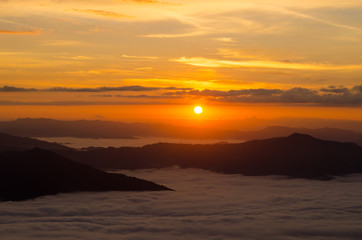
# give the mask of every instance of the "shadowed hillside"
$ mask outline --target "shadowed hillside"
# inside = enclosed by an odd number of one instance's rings
[[[15,201],[20,200],[24,200],[46,195],[61,193],[83,191],[148,191],[171,190],[163,186],[147,181],[119,174],[115,174],[107,173],[86,165],[72,161],[52,152],[39,149],[35,149],[23,152],[19,152],[9,151],[0,153],[0,200],[6,201],[10,200]]]

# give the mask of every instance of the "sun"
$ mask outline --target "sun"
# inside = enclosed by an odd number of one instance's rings
[[[197,114],[201,114],[203,111],[202,107],[198,106],[197,105],[194,109],[194,112]]]

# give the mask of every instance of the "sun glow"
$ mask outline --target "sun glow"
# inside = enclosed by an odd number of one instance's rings
[[[201,114],[203,111],[202,107],[198,106],[197,105],[194,109],[194,112],[197,114]]]

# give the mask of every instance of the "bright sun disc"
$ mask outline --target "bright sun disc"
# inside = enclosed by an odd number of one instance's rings
[[[194,112],[197,114],[201,114],[203,110],[202,107],[198,106],[197,105],[194,109]]]

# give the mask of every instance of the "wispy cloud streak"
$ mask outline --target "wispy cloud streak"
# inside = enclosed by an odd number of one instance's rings
[[[0,28],[0,34],[13,34],[26,35],[30,35],[39,34],[43,32],[40,30],[29,30],[21,31],[5,30],[1,30]]]
[[[121,14],[111,11],[100,10],[94,9],[74,9],[72,10],[76,12],[92,14],[106,17],[121,18],[132,18],[132,16],[128,16],[128,15]]]
[[[316,17],[306,14],[286,9],[279,9],[280,12],[284,14],[290,15],[301,18],[310,20],[328,25],[340,28],[356,31],[362,33],[362,28],[359,28],[357,27],[344,24],[343,24],[336,22]]]
[[[267,61],[257,61],[253,60],[247,61],[248,60],[242,61],[228,60],[212,59],[200,57],[193,57],[189,58],[185,57],[182,57],[178,59],[174,59],[173,61],[182,63],[194,66],[202,67],[215,68],[269,68],[282,69],[305,70],[332,70],[355,69],[362,69],[362,65],[353,65],[341,66],[335,65],[313,64],[295,63],[289,62]]]

